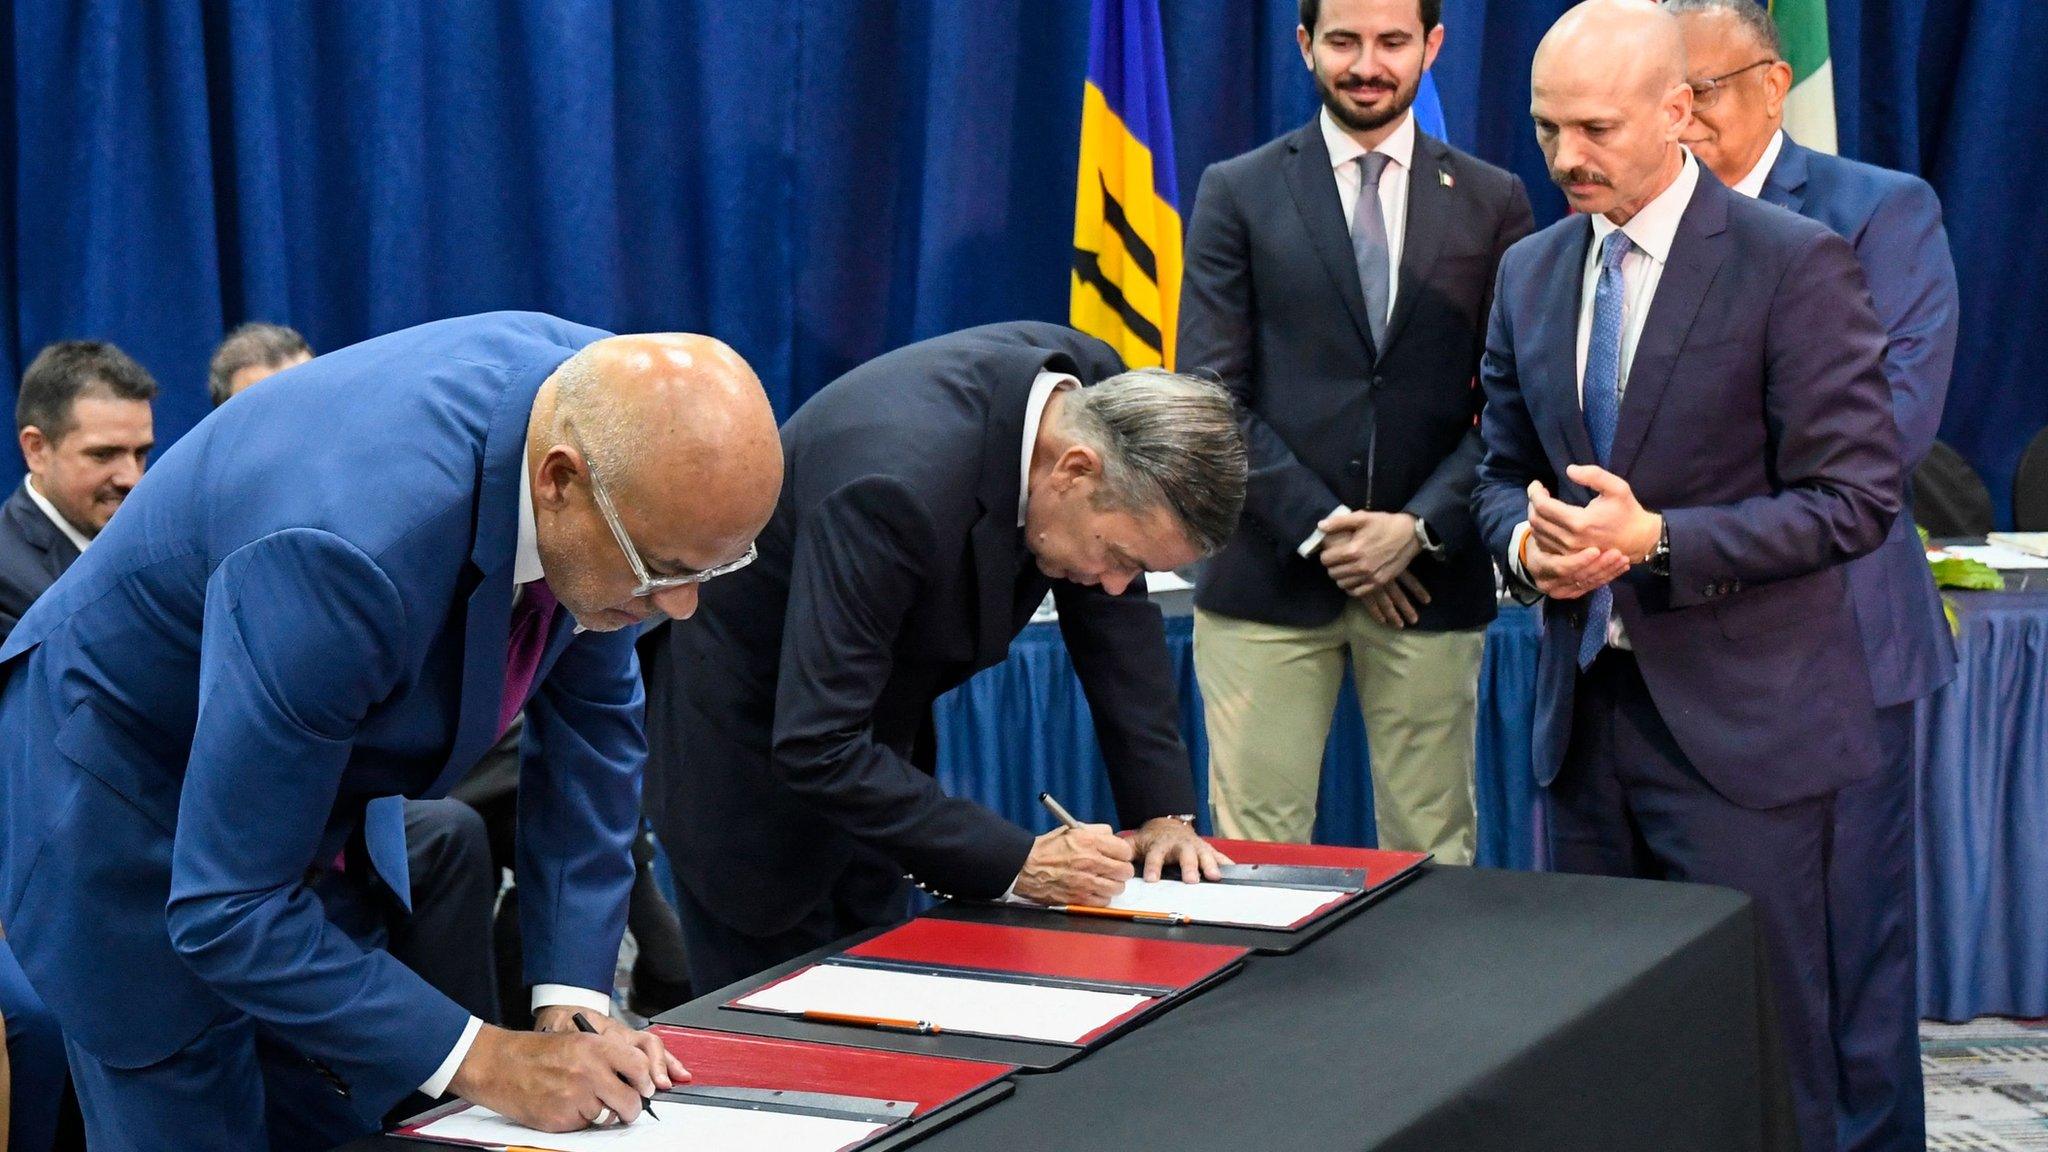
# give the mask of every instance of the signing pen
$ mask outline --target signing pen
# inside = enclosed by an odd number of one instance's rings
[[[597,1034],[597,1030],[581,1012],[573,1013],[572,1019],[579,1031],[590,1034]],[[659,1120],[652,1107],[652,1097],[643,1097],[643,1112],[651,1118]]]

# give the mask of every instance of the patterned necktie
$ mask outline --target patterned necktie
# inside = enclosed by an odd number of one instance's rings
[[[544,579],[521,586],[525,592],[512,609],[510,634],[507,646],[506,670],[497,731],[500,737],[508,730],[513,719],[523,707],[532,688],[558,608],[558,601]]]
[[[1581,385],[1583,416],[1598,462],[1603,468],[1608,465],[1617,425],[1622,383],[1621,368],[1623,333],[1625,321],[1625,286],[1621,262],[1635,248],[1623,231],[1612,231],[1603,242],[1585,372]],[[1589,594],[1587,617],[1578,654],[1579,667],[1583,670],[1591,666],[1606,643],[1613,599],[1611,587],[1604,586]]]
[[[1381,177],[1390,159],[1385,153],[1369,152],[1359,158],[1361,185],[1352,220],[1352,242],[1365,302],[1370,332],[1376,354],[1383,352],[1384,335],[1388,318],[1391,282],[1388,236],[1379,194]]]

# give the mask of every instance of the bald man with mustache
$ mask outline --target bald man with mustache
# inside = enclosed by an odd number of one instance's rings
[[[1836,1078],[1829,985],[1828,842],[1836,796],[1879,767],[1878,715],[1845,569],[1881,544],[1900,506],[1900,451],[1882,361],[1886,341],[1850,245],[1823,226],[1731,192],[1681,146],[1693,100],[1678,21],[1647,0],[1589,0],[1567,13],[1544,39],[1534,62],[1531,109],[1539,146],[1577,214],[1520,243],[1505,255],[1481,376],[1487,395],[1476,509],[1486,540],[1519,586],[1543,603],[1533,763],[1552,800],[1552,858],[1563,870],[1727,885],[1754,899],[1777,1001],[1802,1148],[1834,1150]]]

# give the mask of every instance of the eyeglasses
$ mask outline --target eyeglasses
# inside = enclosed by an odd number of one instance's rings
[[[1724,90],[1732,79],[1755,69],[1778,63],[1777,58],[1762,59],[1718,76],[1688,82],[1694,93],[1694,110],[1710,109],[1718,102]]]
[[[624,554],[638,583],[630,594],[635,598],[644,598],[660,592],[702,583],[743,569],[758,559],[757,545],[750,543],[745,554],[735,560],[697,571],[675,576],[653,576],[623,526],[615,507],[589,455],[571,425],[565,425],[565,431],[583,459],[584,465],[590,476],[592,492],[599,510]]]

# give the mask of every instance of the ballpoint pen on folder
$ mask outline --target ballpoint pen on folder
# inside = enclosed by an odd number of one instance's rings
[[[1183,913],[1128,909],[1100,906],[1067,904],[1050,906],[1053,911],[1077,915],[1092,916],[1136,922],[1172,925],[1182,925],[1190,922],[1190,917]]]
[[[581,1012],[576,1012],[572,1017],[574,1023],[580,1032],[591,1034],[597,1034],[597,1030]],[[652,1106],[652,1097],[643,1097],[643,1112],[648,1116],[658,1121],[659,1117],[654,1112]]]
[[[927,1021],[900,1019],[816,1010],[804,1010],[800,1015],[802,1019],[809,1021],[860,1026],[889,1031],[896,1031],[924,1035],[942,1033],[942,1028]]]

